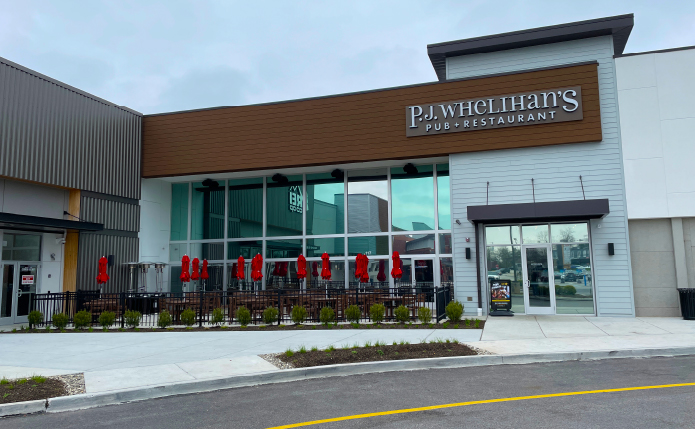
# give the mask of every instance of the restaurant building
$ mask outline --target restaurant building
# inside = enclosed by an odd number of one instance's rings
[[[37,111],[40,133],[27,126],[26,137],[4,133],[0,175],[12,186],[32,186],[61,195],[68,215],[54,215],[66,223],[43,235],[39,290],[98,289],[95,281],[98,256],[111,255],[109,290],[183,291],[179,265],[183,255],[209,260],[207,291],[249,287],[236,279],[237,258],[264,255],[263,280],[256,286],[265,289],[326,287],[319,276],[322,253],[330,254],[332,273],[330,288],[356,288],[355,259],[359,253],[369,257],[368,287],[451,285],[467,315],[490,312],[490,283],[508,280],[511,287],[511,306],[514,313],[621,316],[673,314],[676,288],[695,284],[689,236],[695,211],[692,196],[680,196],[683,210],[650,212],[639,207],[662,204],[640,196],[639,150],[624,153],[625,135],[646,154],[655,143],[638,131],[625,132],[625,127],[639,126],[641,110],[631,105],[625,118],[618,105],[646,80],[658,87],[660,79],[652,79],[622,54],[633,26],[632,14],[430,45],[427,52],[438,77],[437,82],[290,101],[145,115],[114,105],[14,65],[7,65],[36,78],[35,85],[53,85],[81,102],[70,104],[69,128],[43,114],[40,95],[1,98],[3,103],[28,103],[15,111]],[[61,282],[46,279],[47,252],[58,237],[78,236],[76,281],[69,281],[67,261],[61,265]],[[32,151],[64,134],[74,145],[63,157],[15,158],[24,140],[33,142]],[[165,262],[163,273],[145,268],[146,283],[132,278],[128,262]],[[403,277],[397,281],[390,277],[393,252],[401,254]],[[298,255],[307,257],[307,280],[296,280]],[[660,279],[644,264],[651,252],[663,257],[657,262]],[[67,243],[53,252],[65,261],[71,254]],[[684,50],[686,59],[671,66],[684,71],[693,51]],[[658,54],[640,56],[659,71]],[[20,229],[16,223],[2,226],[9,237]],[[633,269],[650,280],[633,280]],[[671,248],[670,258],[654,242]],[[640,246],[631,258],[632,241]],[[40,175],[45,164],[53,173]],[[35,173],[24,173],[36,161]],[[10,114],[0,119],[16,123]],[[79,231],[89,223],[94,231]],[[654,120],[666,123],[669,115]]]

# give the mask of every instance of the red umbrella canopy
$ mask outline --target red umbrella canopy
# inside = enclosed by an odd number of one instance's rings
[[[394,251],[392,257],[393,264],[393,268],[391,272],[391,276],[395,279],[400,279],[402,276],[402,271],[401,266],[402,266],[399,254],[397,251]]]
[[[362,255],[362,266],[361,273],[360,282],[365,283],[369,281],[369,277],[368,268],[369,260],[367,256],[366,255]]]
[[[180,280],[185,283],[190,282],[191,279],[189,271],[189,266],[190,258],[186,255],[185,254],[182,258],[182,269],[180,277]]]
[[[327,280],[331,280],[330,259],[328,253],[323,253],[321,258],[322,260],[322,268],[321,275],[322,279]]]
[[[107,273],[107,269],[108,261],[106,257],[103,256],[99,259],[98,264],[98,274],[96,278],[98,284],[102,284],[106,283],[109,279],[109,277]]]
[[[192,270],[191,279],[193,280],[197,280],[200,278],[199,273],[199,264],[200,262],[198,258],[194,258],[192,262]]]
[[[245,261],[243,257],[244,256],[240,256],[237,262],[238,266],[237,271],[237,279],[240,280],[244,280],[245,278]]]
[[[232,271],[231,276],[234,278],[236,278],[237,274],[237,263],[233,263],[232,267]]]
[[[306,278],[307,274],[306,267],[306,260],[304,256],[300,255],[297,260],[297,277],[298,279],[302,279]]]
[[[283,277],[287,276],[288,272],[288,266],[289,262],[285,262],[280,262],[279,272],[279,276]]]
[[[385,262],[384,260],[380,260],[379,263],[379,272],[377,275],[377,279],[379,282],[383,282],[386,280],[385,267]]]
[[[362,268],[363,270],[362,259],[363,255],[361,253],[356,256],[355,265],[355,275],[354,273],[355,278],[360,279],[361,279],[362,275]]]
[[[205,280],[209,278],[209,275],[207,269],[208,265],[208,261],[205,259],[204,258],[202,267],[201,276],[200,274],[201,279]]]
[[[255,281],[259,281],[262,279],[263,275],[261,271],[262,269],[262,256],[258,253],[252,260],[251,267],[252,265],[252,279],[255,283]]]

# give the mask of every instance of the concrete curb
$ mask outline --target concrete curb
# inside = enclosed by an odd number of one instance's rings
[[[97,407],[171,396],[206,392],[234,388],[328,377],[355,375],[386,372],[515,364],[631,358],[665,357],[695,355],[695,347],[679,348],[576,352],[564,352],[537,354],[503,355],[484,355],[418,359],[334,365],[275,371],[223,378],[174,383],[165,385],[98,393],[59,397],[48,399],[48,408],[45,407],[45,401],[37,401],[0,405],[0,416],[38,412],[60,412]]]

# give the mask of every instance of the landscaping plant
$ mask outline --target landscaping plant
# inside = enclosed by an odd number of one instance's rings
[[[463,304],[458,301],[451,301],[446,307],[446,313],[449,320],[453,322],[457,322],[460,321],[463,314],[463,310],[464,308]]]
[[[211,318],[211,323],[217,326],[224,322],[224,311],[220,308],[215,308],[212,313]]]
[[[420,322],[424,324],[429,323],[431,323],[432,317],[431,311],[430,308],[426,307],[420,307],[418,310],[418,318]]]
[[[408,321],[410,317],[410,312],[408,308],[403,305],[399,305],[394,311],[395,318],[397,322],[404,323]]]
[[[66,314],[62,313],[57,313],[53,315],[53,325],[58,329],[62,331],[66,327],[69,322],[69,318]]]
[[[180,319],[181,317],[181,321],[186,327],[190,327],[195,324],[196,320],[196,312],[191,309],[185,309],[181,314]]]
[[[321,309],[320,314],[320,319],[321,323],[327,326],[329,324],[335,319],[335,314],[334,310],[330,307],[326,306]]]
[[[30,325],[30,327],[34,327],[39,324],[43,323],[44,317],[43,313],[39,311],[35,310],[30,312],[28,316],[28,320]]]
[[[171,325],[173,322],[171,314],[166,310],[164,310],[159,313],[159,317],[157,323],[157,324],[160,328],[164,329]]]
[[[385,307],[383,304],[375,303],[370,308],[370,317],[373,322],[377,323],[381,323],[384,319]]]
[[[268,324],[268,325],[272,324],[278,320],[279,311],[277,308],[273,307],[267,307],[263,312],[262,316],[263,318],[264,323]]]
[[[128,327],[134,329],[138,327],[140,323],[141,318],[141,314],[139,311],[133,310],[127,310],[124,315],[125,323]]]
[[[300,324],[306,319],[307,315],[307,310],[302,306],[297,305],[292,308],[291,315],[292,321],[296,324]]]
[[[98,319],[98,322],[104,331],[107,331],[115,322],[116,315],[114,312],[110,311],[105,311],[100,314],[100,315]]]
[[[358,306],[353,304],[353,305],[348,306],[346,310],[345,309],[345,314],[346,318],[349,322],[357,324],[358,323],[361,316],[361,312],[359,307]]]
[[[76,313],[73,319],[75,328],[78,329],[83,329],[91,325],[92,317],[91,313],[85,310],[81,310]]]
[[[241,326],[247,326],[251,321],[251,314],[249,310],[245,307],[244,306],[237,308],[237,319]]]

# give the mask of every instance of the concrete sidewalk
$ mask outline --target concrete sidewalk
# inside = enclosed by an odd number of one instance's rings
[[[695,347],[695,323],[676,318],[626,318],[539,316],[516,316],[512,318],[489,318],[484,330],[357,330],[241,332],[237,331],[137,333],[133,332],[0,335],[0,377],[16,378],[34,374],[51,375],[84,372],[87,393],[100,393],[194,381],[219,379],[239,375],[267,374],[281,371],[257,355],[282,352],[289,348],[297,350],[300,346],[325,348],[331,345],[337,347],[379,341],[389,343],[403,340],[413,343],[437,339],[455,339],[499,355],[546,354],[562,352],[584,352]]]

